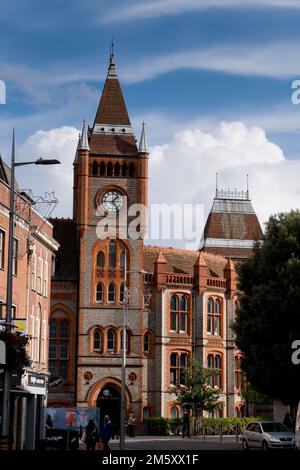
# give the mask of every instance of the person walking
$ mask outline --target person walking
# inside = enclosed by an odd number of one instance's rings
[[[189,415],[187,409],[184,409],[183,418],[182,434],[182,438],[186,437],[184,436],[187,435],[190,439],[190,428]]]
[[[135,417],[133,413],[130,413],[128,419],[127,424],[128,422],[128,436],[131,437],[135,437],[135,433],[134,429],[135,423]]]
[[[93,419],[90,419],[86,428],[86,434],[85,438],[86,450],[91,451],[95,451],[96,445],[98,441],[98,432],[97,427]]]
[[[111,450],[108,444],[110,440],[114,434],[114,431],[113,426],[108,415],[105,415],[104,418],[103,422],[100,427],[100,437],[103,444],[103,451],[109,451]]]
[[[294,429],[294,425],[293,420],[291,413],[287,412],[289,413],[286,413],[285,418],[284,416],[283,424],[291,431],[295,430]]]
[[[48,414],[46,418],[45,429],[46,427],[46,437],[48,437],[51,433],[51,431],[53,427],[53,421],[51,417],[52,416]]]

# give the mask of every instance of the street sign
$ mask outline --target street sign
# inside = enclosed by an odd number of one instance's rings
[[[49,388],[59,388],[63,383],[63,378],[59,376],[57,376],[51,375],[49,378]]]

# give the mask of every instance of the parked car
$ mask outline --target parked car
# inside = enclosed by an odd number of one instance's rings
[[[279,448],[282,449],[294,448],[295,442],[295,435],[285,426],[279,422],[264,421],[262,422],[252,422],[248,424],[243,432],[242,441],[242,445],[245,450],[247,450],[251,447],[260,448],[264,450]]]
[[[298,450],[300,450],[300,404],[299,402],[297,413],[295,427],[295,448]]]

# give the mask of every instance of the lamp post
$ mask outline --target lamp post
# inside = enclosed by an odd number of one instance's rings
[[[38,165],[44,165],[61,164],[57,159],[46,159],[40,158],[34,161],[22,162],[15,162],[15,131],[13,128],[11,163],[10,192],[9,223],[8,257],[7,268],[7,284],[6,307],[6,317],[5,328],[7,331],[11,331],[12,325],[11,321],[12,319],[12,305],[13,283],[13,268],[14,246],[14,206],[15,184],[15,167],[33,164]],[[4,441],[8,444],[8,440],[10,419],[10,395],[11,375],[11,371],[5,368],[3,384],[2,409],[1,430],[1,439],[3,443],[3,447],[5,447]]]
[[[119,446],[120,450],[125,450],[125,420],[126,398],[126,347],[127,343],[126,320],[126,313],[128,300],[127,281],[127,275],[133,273],[143,274],[147,274],[147,272],[143,270],[135,271],[127,271],[127,257],[125,253],[124,274],[124,288],[123,311],[123,336],[122,341],[123,345],[122,358],[121,381],[121,396],[120,419],[120,439]]]

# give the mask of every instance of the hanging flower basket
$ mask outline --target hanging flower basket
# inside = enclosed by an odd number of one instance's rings
[[[29,340],[28,336],[15,332],[4,330],[0,332],[0,340],[4,341],[6,345],[6,368],[18,374],[22,375],[23,369],[30,366],[30,359],[27,352],[27,345]]]

